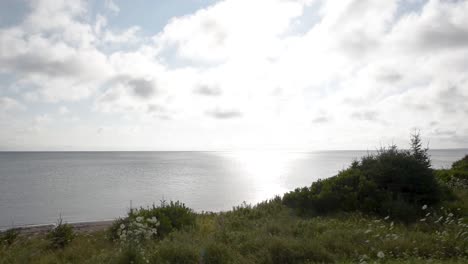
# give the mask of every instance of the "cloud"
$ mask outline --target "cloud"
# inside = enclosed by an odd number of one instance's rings
[[[401,43],[403,47],[411,49],[411,51],[421,53],[441,51],[449,49],[453,51],[456,49],[466,49],[468,42],[468,30],[466,26],[468,19],[465,14],[468,12],[468,1],[452,1],[430,0],[424,6],[420,15],[415,15],[407,16],[397,22],[393,28],[389,39]]]
[[[132,79],[127,82],[128,85],[132,90],[135,96],[144,99],[150,98],[156,94],[156,86],[154,82],[154,81],[142,79]]]
[[[312,123],[318,124],[327,123],[331,121],[332,120],[328,117],[324,116],[320,116],[318,117],[317,117],[313,119],[312,118]]]
[[[358,120],[369,121],[376,121],[378,116],[378,113],[374,111],[364,111],[360,112],[355,112],[351,114],[351,118]]]
[[[199,85],[194,91],[194,93],[207,96],[218,96],[222,94],[222,91],[220,87],[216,85]]]
[[[66,115],[70,112],[66,106],[61,106],[59,109],[59,114],[62,115]]]
[[[179,131],[189,130],[199,137],[221,133],[226,136],[242,131],[250,135],[260,131],[287,128],[282,143],[305,147],[308,142],[320,142],[324,138],[335,138],[334,144],[343,144],[343,148],[360,148],[369,141],[395,137],[406,139],[410,127],[435,132],[428,135],[436,142],[448,141],[453,147],[465,142],[461,134],[468,129],[468,125],[459,121],[467,119],[468,73],[468,1],[452,1],[432,0],[415,2],[410,9],[405,1],[346,0],[342,1],[228,0],[220,1],[183,16],[171,18],[160,33],[148,37],[146,28],[137,25],[117,29],[105,16],[107,10],[91,10],[88,1],[41,0],[29,3],[30,11],[19,24],[0,28],[0,73],[12,80],[7,92],[0,91],[0,98],[34,101],[34,105],[56,102],[68,108],[68,101],[77,101],[81,104],[91,104],[91,110],[98,120],[105,120],[114,113],[120,118],[113,121],[131,125],[171,120],[158,125],[158,130],[172,137],[188,138]],[[237,122],[219,122],[215,132],[206,133],[206,127],[218,120],[237,118]],[[119,12],[112,1],[105,1],[108,10]],[[343,135],[359,135],[347,141]],[[455,131],[451,138],[443,131]],[[392,132],[381,124],[392,125]],[[315,11],[305,13],[311,7]]]
[[[19,111],[23,111],[26,110],[26,106],[14,99],[7,97],[0,97],[0,111],[3,112]]]
[[[105,0],[105,4],[106,8],[113,12],[114,14],[118,14],[120,11],[120,9],[116,3],[112,0]]]
[[[442,110],[448,113],[451,113],[462,110],[460,111],[468,110],[467,102],[468,100],[468,92],[463,93],[461,89],[454,86],[452,86],[447,88],[440,91],[437,95],[436,103],[442,108]]]
[[[238,118],[242,116],[242,114],[240,111],[233,109],[226,109],[216,108],[214,109],[206,112],[207,115],[217,119],[227,119]]]
[[[245,58],[252,54],[264,56],[276,51],[276,38],[287,30],[293,18],[300,16],[306,1],[259,0],[254,2],[245,0],[230,1],[223,1],[189,15],[172,19],[165,27],[161,33],[154,37],[154,41],[162,51],[175,48],[178,57],[201,62],[217,62],[240,57]],[[243,19],[238,19],[240,14]]]

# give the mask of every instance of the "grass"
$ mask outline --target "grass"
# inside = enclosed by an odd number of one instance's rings
[[[0,248],[0,263],[374,263],[466,263],[468,259],[468,227],[466,219],[460,219],[467,210],[468,193],[467,189],[456,189],[455,193],[459,199],[455,204],[448,203],[443,206],[425,209],[430,215],[412,224],[399,223],[390,218],[379,218],[367,216],[360,213],[345,213],[316,217],[300,217],[292,210],[284,206],[279,198],[253,206],[245,204],[234,208],[230,212],[196,214],[195,218],[196,224],[184,229],[173,231],[161,240],[153,239],[131,245],[110,239],[108,232],[98,232],[87,234],[80,234],[63,249],[52,249],[46,236],[20,237],[10,244],[3,244]],[[461,208],[451,208],[454,204]],[[442,216],[442,220],[435,222]]]

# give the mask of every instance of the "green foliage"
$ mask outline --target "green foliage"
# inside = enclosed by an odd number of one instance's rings
[[[72,226],[66,223],[62,223],[61,217],[58,221],[56,226],[48,233],[47,237],[49,241],[52,248],[59,249],[65,248],[75,237],[75,234]]]
[[[122,230],[128,232],[130,227],[134,226],[136,230],[145,231],[157,230],[157,232],[153,232],[152,237],[162,238],[166,236],[174,230],[180,230],[184,228],[190,227],[195,225],[195,215],[192,209],[185,206],[185,204],[178,202],[168,202],[162,201],[159,207],[154,205],[150,208],[142,208],[135,210],[131,210],[126,218],[121,219],[117,219],[109,229],[110,237],[113,240],[121,238]],[[141,232],[142,236],[145,232]],[[141,230],[143,228],[146,230]]]
[[[120,239],[121,231],[121,225],[128,226],[130,222],[130,218],[126,217],[124,218],[119,218],[114,221],[113,221],[112,225],[108,228],[107,233],[108,237],[113,241],[119,240]]]
[[[198,249],[194,246],[189,243],[173,242],[168,242],[160,245],[155,253],[151,258],[151,263],[165,263],[196,264],[200,262],[200,255]]]
[[[7,230],[0,234],[0,241],[6,245],[9,246],[13,244],[17,238],[19,234],[19,229],[13,228],[11,228]]]
[[[307,243],[302,243],[296,239],[274,238],[268,241],[266,246],[268,254],[266,263],[278,264],[297,263],[332,263],[333,259],[329,253],[320,245],[317,243],[310,241]]]
[[[130,263],[135,264],[140,264],[147,263],[143,258],[143,257],[141,253],[137,247],[129,246],[125,246],[122,250],[116,262],[117,263],[122,264],[126,264]]]
[[[418,133],[412,134],[410,140],[411,149],[410,149],[412,156],[422,164],[424,164],[427,168],[431,168],[431,164],[430,159],[428,153],[429,148],[423,148],[422,145],[422,140],[420,136],[419,131]]]
[[[138,246],[113,242],[105,238],[105,232],[81,233],[63,250],[50,250],[48,243],[41,235],[27,237],[21,236],[9,247],[0,247],[0,264],[7,263],[177,263],[362,263],[439,263],[468,263],[468,222],[465,218],[468,212],[468,194],[467,190],[456,189],[455,193],[460,199],[431,207],[417,208],[422,214],[419,220],[409,225],[401,224],[391,217],[374,217],[357,212],[333,214],[333,216],[299,217],[289,208],[274,200],[252,206],[244,204],[229,212],[195,214],[196,225],[189,229],[175,230],[162,239],[154,240],[146,240]]]
[[[404,221],[414,220],[418,217],[416,208],[420,208],[423,204],[430,205],[439,202],[441,198],[441,191],[430,167],[430,163],[427,153],[427,149],[422,149],[419,135],[414,135],[411,141],[412,147],[411,151],[398,150],[396,146],[382,149],[375,155],[369,155],[358,161],[354,161],[350,167],[333,177],[315,182],[311,186],[297,189],[284,195],[283,200],[285,205],[297,209],[300,213],[323,214],[342,211],[346,212],[359,211],[383,216],[390,215]]]
[[[455,170],[464,171],[468,171],[468,155],[465,155],[465,157],[457,161],[452,164],[452,169]]]
[[[453,163],[451,169],[445,169],[435,170],[436,178],[447,186],[453,188],[459,188],[464,189],[468,188],[468,154],[465,157]]]
[[[213,243],[213,242],[209,244],[202,250],[202,255],[203,263],[208,264],[217,264],[232,263],[233,257],[231,252],[229,248],[225,245],[221,243]]]

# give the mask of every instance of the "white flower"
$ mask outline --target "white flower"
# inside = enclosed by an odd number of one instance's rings
[[[140,216],[139,215],[136,219],[137,222],[141,222],[143,219],[144,218]]]
[[[124,223],[123,225],[122,223],[120,226],[120,229],[124,229],[125,227]]]
[[[385,254],[381,251],[380,250],[377,254],[377,257],[382,259],[383,258],[385,257]]]
[[[389,216],[387,216],[383,219],[386,220],[387,220],[391,217]]]
[[[426,221],[426,218],[423,218],[419,220],[422,222]]]
[[[427,205],[423,205],[422,208],[422,210],[426,210],[428,206]]]

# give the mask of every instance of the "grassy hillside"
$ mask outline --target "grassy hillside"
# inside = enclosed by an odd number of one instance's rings
[[[253,206],[244,204],[224,213],[195,213],[180,203],[163,203],[159,206],[131,211],[126,218],[117,220],[110,231],[74,234],[65,224],[49,235],[28,237],[20,236],[15,238],[12,231],[9,236],[3,235],[3,243],[0,247],[0,263],[468,263],[468,186],[456,175],[465,175],[468,170],[468,156],[455,163],[451,170],[433,170],[424,165],[425,159],[411,151],[403,153],[392,148],[373,157],[367,157],[355,162],[346,170],[331,178],[271,200]],[[429,188],[419,186],[422,182],[395,177],[391,172],[406,173],[405,167],[411,172],[430,179],[423,179]],[[413,187],[414,196],[397,184],[400,180]],[[396,203],[406,206],[411,217],[407,217],[395,207]],[[431,193],[437,197],[427,197],[426,192]],[[387,167],[389,161],[394,166]]]

